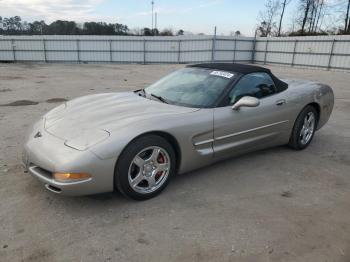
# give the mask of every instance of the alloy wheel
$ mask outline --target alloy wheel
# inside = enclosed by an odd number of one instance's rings
[[[139,152],[133,159],[130,164],[128,174],[128,178],[129,184],[133,190],[139,193],[144,194],[150,193],[155,191],[161,187],[167,179],[169,175],[170,169],[170,158],[168,152],[164,149],[160,147],[156,146],[152,146],[144,149]]]
[[[301,144],[305,145],[310,142],[311,139],[315,130],[315,123],[316,121],[315,116],[313,112],[308,112],[305,117],[304,120],[303,125],[301,129],[299,137]]]

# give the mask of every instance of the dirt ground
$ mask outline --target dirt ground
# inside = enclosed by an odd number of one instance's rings
[[[64,100],[88,94],[137,89],[184,65],[86,65],[48,64],[0,64],[0,105],[9,104],[0,108],[0,261],[245,261],[249,262],[280,261],[334,261],[347,262],[350,258],[350,73],[278,67],[270,67],[279,76],[316,80],[331,85],[334,89],[336,98],[334,111],[328,124],[317,133],[310,147],[298,153],[286,147],[273,148],[232,159],[190,173],[176,176],[165,191],[156,198],[143,202],[128,201],[118,193],[110,193],[94,196],[70,198],[50,193],[35,179],[23,172],[20,164],[22,145],[27,128],[40,116]]]

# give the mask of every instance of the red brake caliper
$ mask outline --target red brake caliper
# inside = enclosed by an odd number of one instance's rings
[[[161,164],[165,162],[164,156],[161,154],[159,154],[157,160],[157,162]],[[155,176],[156,181],[160,178],[163,173],[163,171],[158,171]]]

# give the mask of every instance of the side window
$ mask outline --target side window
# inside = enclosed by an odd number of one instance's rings
[[[239,81],[233,88],[229,94],[229,98],[230,104],[234,104],[237,101],[244,96],[252,96],[260,99],[261,98],[274,94],[277,92],[276,88],[273,81],[270,76],[266,73],[254,73],[243,76]]]

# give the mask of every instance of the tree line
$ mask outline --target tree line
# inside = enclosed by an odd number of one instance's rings
[[[29,22],[23,21],[20,16],[8,17],[2,18],[0,15],[0,35],[71,35],[143,35],[147,36],[158,35],[172,36],[175,33],[170,29],[165,29],[161,31],[154,29],[147,28],[130,30],[127,25],[116,23],[94,22],[87,22],[79,24],[74,21],[57,20],[49,24],[42,20],[40,21]],[[183,34],[183,30],[179,30],[176,34]]]
[[[256,34],[263,37],[272,36],[294,36],[317,35],[340,34],[350,34],[350,0],[336,0],[332,1],[322,0],[266,0],[265,7],[259,14],[258,21],[259,23],[256,30]],[[289,28],[283,30],[282,26],[286,10],[292,1],[297,1],[297,9],[294,16],[290,22],[289,20]]]
[[[259,11],[258,24],[256,28],[256,34],[262,37],[275,36],[292,36],[315,35],[342,34],[350,34],[350,0],[266,0],[264,10]],[[176,32],[171,29],[166,29],[162,30],[146,28],[130,30],[127,25],[117,23],[95,22],[86,22],[81,24],[74,21],[58,20],[48,24],[43,20],[31,22],[22,21],[21,16],[7,17],[0,17],[0,34],[7,35],[141,35],[148,36],[159,35],[164,36],[183,35],[184,31],[182,29]],[[287,11],[294,11],[292,17],[288,21],[284,21],[285,15]],[[297,5],[297,10],[289,10],[292,2]],[[240,31],[236,31],[233,35],[240,35]]]

